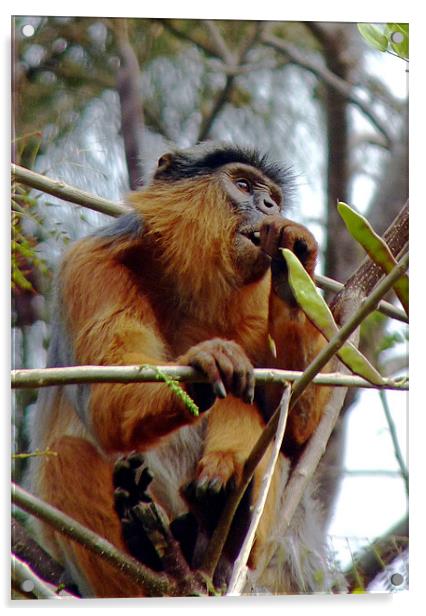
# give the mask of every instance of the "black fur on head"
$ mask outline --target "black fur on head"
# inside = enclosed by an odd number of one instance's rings
[[[205,142],[183,150],[175,150],[163,156],[159,159],[158,167],[154,175],[154,180],[175,182],[179,180],[192,178],[197,176],[208,175],[212,173],[222,166],[231,163],[240,163],[252,166],[259,170],[266,176],[280,187],[287,192],[292,184],[293,174],[290,168],[282,166],[270,160],[266,154],[260,154],[256,149],[237,146],[233,144],[221,142]]]

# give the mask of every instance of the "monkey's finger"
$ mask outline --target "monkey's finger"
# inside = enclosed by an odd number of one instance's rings
[[[209,381],[216,397],[225,398],[227,394],[225,386],[222,380],[221,374],[215,358],[211,353],[203,351],[198,351],[196,356],[190,362],[191,366],[199,370],[205,374]]]
[[[281,230],[279,223],[281,222],[274,217],[266,217],[260,229],[260,243],[261,247],[270,257],[275,258],[277,257],[280,242]]]
[[[235,396],[240,398],[247,402],[252,403],[254,394],[253,388],[254,386],[254,375],[251,363],[241,348],[234,343],[231,342],[223,347],[223,351],[227,356],[229,361],[232,366],[232,381],[225,381],[228,391],[231,391]]]
[[[220,372],[223,383],[227,392],[237,395],[238,385],[236,388],[236,371],[238,370],[238,366],[236,363],[231,351],[228,349],[228,345],[224,345],[222,348],[218,348],[215,353],[215,358],[218,369]]]
[[[247,377],[247,383],[245,391],[243,398],[244,401],[249,404],[253,404],[254,400],[255,392],[255,379],[254,372],[253,368],[248,372]]]

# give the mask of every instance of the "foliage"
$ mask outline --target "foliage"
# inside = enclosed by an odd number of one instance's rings
[[[345,203],[340,202],[337,206],[339,212],[344,221],[347,228],[352,236],[364,249],[372,260],[383,269],[384,273],[389,273],[397,263],[389,248],[386,243],[374,230],[366,219]],[[395,284],[394,289],[408,315],[408,292],[409,284],[407,275],[403,275]]]
[[[282,251],[288,267],[290,285],[298,303],[307,316],[321,331],[329,342],[338,332],[338,327],[330,310],[327,304],[317,290],[314,283],[296,256],[287,248]],[[346,341],[337,353],[342,362],[353,372],[363,377],[372,383],[378,385],[383,384],[383,379],[377,371],[350,341]]]
[[[392,53],[405,60],[409,59],[409,25],[404,23],[388,23],[380,27],[370,24],[358,24],[358,29],[363,38],[367,41],[370,46],[380,51]]]

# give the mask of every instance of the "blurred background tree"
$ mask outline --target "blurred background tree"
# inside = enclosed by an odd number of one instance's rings
[[[337,214],[335,204],[341,199],[357,206],[380,234],[389,225],[408,197],[407,95],[394,87],[395,80],[403,84],[407,62],[370,49],[354,23],[228,21],[21,16],[13,19],[13,162],[115,201],[125,200],[126,191],[139,189],[147,180],[159,156],[172,145],[184,147],[206,139],[221,139],[259,148],[277,160],[292,164],[296,177],[296,189],[287,214],[307,224],[316,235],[322,248],[321,263],[323,273],[343,283],[363,259]],[[56,198],[15,185],[13,191],[13,357],[16,368],[44,366],[51,316],[49,297],[53,271],[65,244],[107,221],[106,216],[65,204]],[[373,328],[365,327],[361,347],[370,360],[381,365],[391,359],[393,371],[406,365],[405,330],[401,327],[389,329],[386,318]],[[351,392],[324,459],[321,488],[326,511],[325,526],[329,523],[342,471],[345,422],[358,394]],[[18,392],[14,401],[15,451],[27,451],[26,424],[37,394],[30,390]],[[21,479],[23,461],[15,462],[16,479]],[[399,421],[404,422],[404,401],[400,398]],[[364,30],[364,37],[374,37],[374,32]]]

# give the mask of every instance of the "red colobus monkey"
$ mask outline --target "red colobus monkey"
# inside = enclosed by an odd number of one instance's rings
[[[93,235],[72,245],[63,259],[57,282],[57,321],[54,325],[48,366],[86,365],[177,364],[194,366],[207,376],[207,383],[184,385],[201,410],[200,419],[194,418],[176,395],[163,383],[70,385],[42,391],[32,428],[32,447],[50,448],[59,454],[32,461],[31,480],[33,492],[126,551],[126,546],[114,504],[112,472],[118,456],[133,451],[141,452],[154,478],[148,491],[172,520],[188,510],[180,489],[191,481],[198,489],[217,493],[239,480],[244,462],[278,400],[274,387],[254,391],[253,366],[303,370],[324,344],[324,339],[296,305],[287,281],[286,267],[279,248],[293,250],[311,276],[314,272],[318,245],[308,229],[284,217],[289,173],[253,151],[225,144],[205,144],[162,155],[150,185],[129,197],[134,210]],[[283,449],[251,555],[247,592],[314,592],[325,566],[321,535],[316,529],[320,518],[319,506],[311,494],[306,494],[290,531],[280,529],[279,511],[291,457],[309,438],[318,423],[329,395],[327,388],[310,386],[290,413]],[[141,588],[83,548],[46,526],[41,527],[42,540],[53,556],[64,563],[84,596],[109,597],[142,596]],[[261,464],[253,480],[251,499],[255,499],[262,473]],[[275,341],[276,353],[270,352],[269,335]]]

